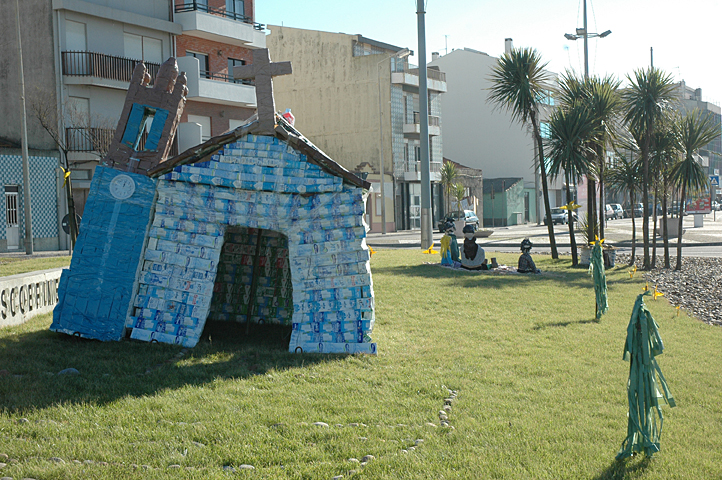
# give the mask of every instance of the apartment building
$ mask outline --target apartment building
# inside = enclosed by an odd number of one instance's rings
[[[179,128],[180,151],[199,143],[194,124],[200,125],[202,141],[238,126],[255,113],[256,102],[255,89],[251,81],[233,79],[233,66],[252,63],[252,49],[265,48],[265,33],[262,25],[254,22],[254,0],[218,0],[192,1],[174,0],[174,23],[182,27],[182,34],[175,37],[175,52],[180,70],[185,71],[188,78],[188,102],[184,111]]]
[[[515,206],[514,214],[521,212],[521,219],[516,215],[509,215],[508,224],[520,222],[537,222],[537,206],[543,210],[543,202],[538,174],[535,168],[535,153],[533,137],[527,126],[513,120],[509,113],[489,102],[488,95],[492,84],[489,78],[499,58],[471,48],[465,48],[452,51],[445,55],[433,54],[429,65],[439,68],[446,73],[449,91],[446,95],[441,109],[445,124],[444,145],[444,157],[483,171],[485,191],[487,185],[500,183],[505,179],[522,179],[523,188],[521,206]],[[548,178],[551,207],[566,203],[561,179],[555,180]],[[553,105],[553,98],[549,96],[541,114],[542,122],[550,115]],[[492,209],[488,207],[485,199],[484,206],[485,223],[493,223]],[[511,39],[506,39],[505,50],[512,49]],[[549,129],[542,123],[542,136]]]
[[[408,62],[406,49],[361,36],[268,25],[267,44],[273,61],[293,61],[293,75],[274,78],[275,106],[281,111],[290,108],[296,119],[296,126],[317,145],[344,167],[372,183],[373,191],[367,202],[367,222],[375,233],[382,231],[383,209],[386,214],[386,231],[420,229],[421,212],[419,94],[419,69]],[[429,130],[433,212],[434,222],[443,214],[442,192],[439,185],[443,146],[441,131],[441,94],[446,92],[445,74],[437,68],[428,68]],[[381,196],[382,171],[384,179],[384,200]]]
[[[184,150],[242,123],[255,113],[255,88],[251,82],[232,79],[233,66],[252,61],[252,49],[265,47],[264,26],[254,21],[254,0],[52,0],[27,0],[20,2],[28,114],[28,144],[43,165],[54,162],[54,176],[38,198],[53,199],[37,204],[33,196],[33,227],[37,224],[34,217],[41,212],[53,228],[43,228],[43,235],[54,235],[55,240],[43,241],[43,249],[67,249],[70,239],[62,232],[61,219],[67,212],[60,167],[64,165],[63,150],[67,150],[76,210],[81,216],[94,170],[112,139],[135,65],[143,60],[154,80],[161,63],[170,56],[176,56],[180,70],[187,73],[189,94],[172,153]],[[19,101],[16,48],[8,48],[8,68],[0,72],[0,89],[10,93],[0,100],[0,146],[20,147]],[[22,226],[22,180],[0,177],[19,201],[13,217]],[[52,105],[45,109],[46,122],[57,135],[60,148],[40,123],[32,108],[33,104]],[[10,149],[0,152],[0,161],[15,172],[14,163],[19,151]],[[0,27],[7,32],[15,32],[15,15],[0,17]],[[0,251],[7,230],[0,225]]]
[[[700,110],[704,114],[710,114],[718,125],[722,125],[722,108],[717,104],[704,100],[701,88],[691,88],[682,80],[677,84],[676,95],[680,103],[680,108],[684,113],[696,109]],[[699,151],[701,157],[705,168],[709,168],[709,175],[719,175],[722,170],[722,136],[719,136]]]

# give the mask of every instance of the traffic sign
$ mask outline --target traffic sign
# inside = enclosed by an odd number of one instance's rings
[[[61,226],[64,231],[66,234],[70,234],[69,215],[70,214],[66,214],[62,219],[61,222]],[[80,216],[76,214],[76,226],[79,228],[81,222],[81,218]]]
[[[709,175],[711,185],[716,187],[720,187],[720,176],[718,175]]]

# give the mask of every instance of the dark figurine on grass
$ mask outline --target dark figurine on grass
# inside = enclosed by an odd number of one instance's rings
[[[462,268],[470,270],[487,270],[488,268],[484,250],[480,246],[476,244],[475,231],[474,227],[471,225],[466,225],[463,229],[463,233],[465,238],[461,252],[461,264]]]
[[[521,243],[521,248],[522,254],[519,259],[517,271],[520,273],[541,273],[539,269],[537,269],[535,264],[529,252],[533,246],[532,242],[526,237]]]

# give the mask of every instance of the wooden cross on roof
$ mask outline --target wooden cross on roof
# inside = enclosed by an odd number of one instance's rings
[[[257,49],[253,51],[253,63],[250,65],[234,66],[233,71],[233,77],[236,79],[255,79],[255,84],[259,126],[255,133],[270,135],[274,134],[275,122],[275,106],[273,94],[272,76],[292,74],[291,62],[285,62],[271,63],[268,49]]]

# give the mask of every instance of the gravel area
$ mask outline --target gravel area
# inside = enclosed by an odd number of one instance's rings
[[[722,258],[682,257],[682,271],[660,268],[644,273],[646,278],[651,286],[656,285],[658,290],[664,293],[666,298],[674,305],[679,305],[700,320],[712,325],[722,326]],[[617,254],[617,265],[628,264],[630,256]],[[637,256],[635,263],[640,270],[643,259]],[[670,259],[672,266],[676,265],[676,256]],[[658,266],[660,262],[659,256],[657,262]]]

